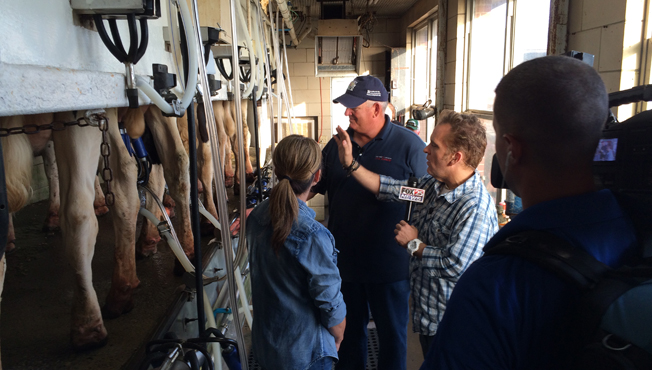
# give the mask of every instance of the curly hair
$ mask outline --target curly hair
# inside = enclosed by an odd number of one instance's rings
[[[464,154],[466,164],[474,169],[478,166],[484,155],[487,143],[485,126],[479,118],[472,114],[464,114],[448,110],[444,110],[440,115],[438,124],[450,124],[451,130],[446,141],[449,154],[460,151]]]

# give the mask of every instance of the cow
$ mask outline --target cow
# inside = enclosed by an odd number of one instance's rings
[[[29,198],[33,155],[44,151],[51,137],[56,158],[60,203],[58,215],[66,257],[74,273],[76,285],[74,292],[71,325],[71,343],[75,349],[85,349],[103,345],[108,337],[102,316],[113,317],[129,311],[133,306],[132,293],[139,284],[135,266],[135,231],[140,202],[136,186],[137,170],[135,163],[123,143],[118,127],[118,108],[106,109],[107,136],[111,151],[109,161],[113,176],[111,188],[115,202],[110,206],[116,238],[114,271],[110,290],[107,296],[105,306],[101,309],[92,282],[91,264],[98,227],[94,204],[96,198],[97,180],[96,175],[102,135],[98,128],[71,126],[61,131],[46,131],[33,135],[13,135],[2,138],[9,213],[16,212],[26,204]],[[176,119],[164,117],[158,108],[153,107],[141,114],[154,136],[165,172],[164,176],[177,207],[178,220],[181,226],[178,230],[179,238],[186,254],[192,256],[192,239],[189,216],[189,196],[188,157],[181,143],[176,126]],[[85,111],[19,116],[0,117],[0,127],[8,128],[52,122],[70,122],[83,118]],[[4,284],[5,259],[3,254],[0,266],[0,295]],[[136,113],[133,118],[125,119],[126,123],[136,122],[140,116]]]

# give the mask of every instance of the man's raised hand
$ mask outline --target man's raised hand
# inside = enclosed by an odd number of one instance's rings
[[[339,159],[342,165],[346,167],[349,167],[353,161],[351,140],[348,133],[339,126],[337,126],[336,130],[338,134],[332,136],[337,143],[338,149]]]

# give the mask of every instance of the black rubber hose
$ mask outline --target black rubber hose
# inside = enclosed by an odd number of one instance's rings
[[[249,82],[250,80],[250,75],[251,71],[245,71],[243,66],[240,66],[240,81],[244,83]]]
[[[192,370],[200,370],[200,367],[199,362],[197,356],[194,351],[188,351],[184,356],[184,360],[190,363],[191,366],[190,366]]]
[[[97,14],[94,17],[94,21],[100,37],[104,44],[111,53],[119,62],[124,63],[125,59],[126,59],[126,55],[121,54],[120,50],[116,47],[110,39],[106,31],[101,15]]]
[[[127,60],[128,56],[123,45],[120,34],[119,30],[117,27],[116,19],[109,19],[108,21],[113,41],[117,48],[121,53],[124,57],[125,61]]]
[[[235,340],[225,337],[223,333],[219,329],[208,327],[204,332],[201,338],[194,338],[188,339],[188,342],[196,343],[217,342],[221,344],[222,348],[226,348],[229,344],[235,346],[238,350],[238,344]],[[215,337],[210,337],[211,333]]]
[[[216,60],[217,62],[217,67],[223,77],[230,81],[231,80],[233,79],[233,71],[231,71],[231,74],[227,74],[225,70],[224,63],[224,59],[222,58],[220,58]]]
[[[192,349],[199,351],[203,354],[206,359],[205,363],[207,366],[208,370],[214,370],[214,366],[212,362],[213,361],[210,361],[211,357],[210,355],[204,347],[198,344],[190,342],[187,342],[183,344],[183,348],[187,348]]]
[[[138,52],[138,34],[136,22],[135,14],[127,14],[128,29],[129,27],[130,44],[129,51],[127,61],[135,64],[135,60]]]
[[[148,27],[147,18],[140,18],[140,26],[141,38],[136,57],[133,63],[136,64],[144,55],[148,46],[148,37],[149,39],[148,31]]]
[[[148,370],[154,361],[159,361],[161,362],[167,357],[165,353],[157,352],[153,352],[155,353],[149,353],[145,358],[141,364],[139,368],[139,370]]]
[[[208,65],[210,56],[210,51],[211,44],[209,43],[205,43],[204,46],[204,61],[206,66]]]
[[[254,105],[253,106],[253,126],[254,140],[256,159],[256,164],[258,176],[257,182],[259,193],[258,191],[257,204],[261,203],[263,198],[262,179],[260,160],[260,147],[259,138],[258,117],[258,113],[256,97],[257,88],[254,84],[251,97],[251,101]]]
[[[196,200],[198,199],[198,181],[195,113],[194,103],[191,101],[188,107],[184,107],[186,110],[188,129],[189,160],[190,194],[192,201],[190,205],[190,214],[194,248],[195,284],[197,294],[195,298],[197,309],[197,315],[198,335],[201,335],[205,329],[206,319],[204,309],[204,297],[202,293],[203,288],[202,261],[202,257],[199,208]],[[188,86],[189,76],[189,71],[188,55],[189,51],[187,43],[194,41],[181,38],[181,50],[186,81],[185,88],[194,90],[196,86]],[[185,34],[184,24],[180,21],[180,30],[181,34]],[[192,73],[197,73],[197,71],[192,71]]]
[[[181,35],[184,35],[184,37],[180,37],[180,45],[182,58],[182,62],[184,74],[184,86],[186,86],[186,90],[188,88],[187,84],[189,79],[189,65],[188,52],[187,41],[185,37],[185,31],[183,20],[179,11],[178,16],[178,22]],[[188,107],[183,107],[186,108]]]
[[[158,352],[162,348],[167,349],[175,346],[184,342],[180,339],[162,339],[160,340],[155,340],[148,342],[145,349],[146,353]]]

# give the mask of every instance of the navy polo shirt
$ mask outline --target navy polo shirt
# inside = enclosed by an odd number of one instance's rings
[[[328,227],[336,240],[336,247],[339,251],[338,264],[342,280],[346,282],[369,283],[388,283],[408,279],[409,254],[395,242],[395,225],[405,218],[406,202],[383,202],[378,200],[375,195],[363,187],[352,177],[347,177],[339,160],[337,144],[332,138],[323,150],[323,174],[320,182],[311,191],[328,195],[329,211]],[[361,148],[353,141],[353,155],[361,165],[373,172],[401,180],[414,176],[420,177],[426,174],[426,156],[423,151],[425,144],[415,133],[403,127],[392,124],[387,115],[385,124],[377,136]],[[353,133],[349,128],[349,136]]]

